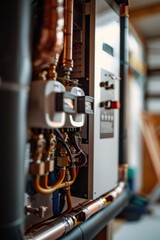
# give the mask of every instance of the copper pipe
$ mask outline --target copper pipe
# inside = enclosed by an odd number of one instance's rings
[[[66,216],[61,219],[59,219],[55,222],[53,221],[48,225],[43,225],[43,228],[36,231],[31,232],[26,236],[25,237],[26,240],[33,239],[33,240],[46,239],[50,239],[54,240],[58,239],[73,228],[76,222],[74,217],[70,216]]]
[[[127,180],[127,174],[128,168],[128,164],[124,163],[126,164],[119,164],[119,182],[123,182],[122,181],[126,182]]]
[[[60,182],[62,183],[59,185],[58,186],[56,189],[64,188],[70,186],[74,183],[75,180],[77,175],[76,172],[76,167],[72,167],[71,170],[72,179],[69,181]],[[53,186],[49,186],[48,183],[49,179],[47,178],[49,177],[46,173],[46,175],[42,177],[43,181],[44,190],[45,189],[51,189],[52,187]]]
[[[71,175],[72,177],[70,181],[66,181],[60,184],[58,188],[58,189],[63,188],[65,188],[71,186],[74,182],[76,178],[77,174],[76,173],[76,168],[74,165],[71,169]]]
[[[125,3],[121,3],[123,4],[120,4],[120,16],[127,16],[128,17],[129,16],[128,11],[128,5],[127,7]]]
[[[90,204],[84,206],[86,207],[82,208],[81,216],[81,220],[83,220],[83,221],[87,219],[93,215],[97,212],[101,210],[102,208],[106,207],[106,206],[108,203],[106,199],[107,198],[102,197],[104,198],[99,198],[99,199],[95,201],[90,203]]]
[[[67,188],[65,189],[66,193],[67,207],[67,209],[62,213],[65,214],[71,211],[72,209],[72,202],[70,188]]]
[[[41,177],[42,181],[42,184],[45,189],[48,189],[52,186],[48,186],[48,179],[49,175],[48,177],[49,173],[46,173],[45,175]]]
[[[64,220],[64,217],[66,216],[66,218],[72,216],[72,218],[74,226],[77,225],[78,222],[73,219],[77,218],[77,213],[78,211],[80,221],[84,221],[91,217],[93,215],[98,212],[103,208],[107,207],[108,204],[110,204],[110,200],[113,201],[122,192],[125,186],[125,184],[126,183],[122,182],[120,183],[119,184],[117,188],[116,188],[111,192],[93,201],[92,200],[88,200],[80,205],[80,207],[78,206],[74,209],[73,210],[70,215],[67,215],[62,214],[62,218],[59,218],[57,219],[58,221],[62,219]],[[56,221],[55,219],[49,219],[34,225],[25,233],[28,234],[33,234],[33,236],[38,233],[39,229],[41,232],[41,228],[42,226],[44,227],[48,225],[49,227],[51,223],[55,225],[53,226],[57,226]],[[112,198],[109,197],[113,195],[116,195]],[[61,229],[59,229],[59,233],[61,233]],[[118,194],[113,194],[118,191]],[[34,238],[32,239],[36,239],[38,238]],[[37,233],[34,232],[37,231]],[[64,234],[63,232],[62,236]],[[44,239],[46,238],[41,238]],[[75,210],[76,208],[76,212]],[[26,237],[25,239],[27,239]],[[44,231],[44,228],[43,229]],[[53,235],[54,237],[54,234]]]
[[[60,216],[63,216],[68,213],[73,209],[72,206],[72,200],[71,196],[70,187],[68,187],[65,189],[66,193],[66,197],[67,205],[67,209],[63,212],[62,213]]]
[[[75,180],[77,175],[76,172],[76,167],[72,167],[71,169],[72,173],[71,176],[72,174],[72,179],[69,181],[67,181],[63,182],[65,175],[65,173],[66,171],[64,167],[61,171],[61,172],[59,180],[57,181],[55,185],[51,186],[48,185],[48,182],[49,178],[48,180],[49,175],[47,174],[44,176],[42,176],[43,182],[43,187],[41,187],[40,182],[40,176],[35,176],[37,177],[33,180],[33,184],[37,192],[39,192],[45,194],[49,194],[58,189],[63,188],[70,186],[74,183]]]
[[[63,58],[63,63],[62,61],[63,67],[64,67],[70,70],[73,68],[72,52],[73,34],[73,0],[65,0],[65,4],[64,21],[64,41]]]
[[[64,0],[45,0],[44,2],[44,6],[42,6],[43,10],[43,14],[42,25],[40,31],[40,36],[35,46],[35,50],[33,53],[33,67],[37,69],[49,66],[51,64],[57,65],[57,63],[58,59],[63,47],[63,39],[64,17],[64,10],[63,3],[64,5]]]
[[[60,187],[65,177],[65,167],[62,169],[61,169],[60,173],[60,177],[58,181],[52,186],[48,188],[43,188],[40,184],[40,177],[38,174],[33,180],[33,185],[36,191],[40,193],[47,194],[49,194],[53,192],[59,188],[59,185]]]

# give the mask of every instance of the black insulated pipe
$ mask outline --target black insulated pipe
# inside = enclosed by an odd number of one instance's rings
[[[26,115],[27,111],[28,91],[31,71],[30,50],[29,42],[30,34],[30,1],[26,0],[13,0],[15,1],[6,0],[1,2],[0,7],[0,160],[0,185],[1,183],[0,192],[0,239],[7,240],[15,239],[16,240],[23,239],[22,228],[24,216],[23,212],[24,210],[24,161],[26,137],[27,119]]]
[[[121,79],[120,86],[120,98],[121,106],[119,120],[119,163],[120,165],[127,164],[127,158],[126,154],[127,144],[127,136],[126,109],[127,104],[126,91],[127,82],[128,68],[128,15],[126,12],[126,8],[125,4],[121,4],[120,7],[120,75]]]
[[[79,225],[72,230],[63,237],[59,238],[61,240],[86,240],[92,240],[110,221],[119,214],[128,203],[130,196],[128,189],[124,189],[118,198],[116,199],[109,205],[94,215],[86,221],[83,223]]]

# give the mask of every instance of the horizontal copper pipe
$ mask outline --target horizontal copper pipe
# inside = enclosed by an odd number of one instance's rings
[[[86,207],[86,204],[82,210],[81,215],[81,220],[83,220],[83,221],[87,219],[103,208],[107,205],[107,201],[106,198],[99,198],[99,199],[93,202],[92,202],[88,205]]]
[[[70,227],[70,230],[75,226],[80,223],[79,221],[85,221],[103,208],[107,207],[108,203],[109,204],[108,200],[112,200],[112,201],[121,194],[125,186],[125,184],[124,182],[120,182],[117,188],[114,189],[114,190],[107,194],[95,200],[91,200],[89,204],[87,203],[89,202],[81,204],[80,208],[76,207],[76,213],[74,208],[72,213],[72,211],[71,210],[70,214],[63,215],[61,218],[58,218],[58,223],[57,220],[52,219],[48,220],[50,221],[46,220],[40,225],[39,229],[37,228],[36,227],[36,233],[34,229],[35,229],[33,225],[32,230],[34,230],[32,234],[30,230],[30,232],[33,239],[37,240],[39,239],[35,237],[39,237],[41,233],[41,227],[44,226],[43,231],[45,236],[45,231],[46,229],[46,233],[49,229],[51,230],[52,238],[55,239],[56,239],[57,235],[57,233],[59,237],[63,235],[69,231],[69,229]],[[67,222],[67,226],[69,226],[69,228],[65,228],[65,233],[64,230],[64,226],[60,227],[58,231],[54,230],[52,231],[53,228],[52,225],[53,224],[57,230],[56,225],[58,228],[59,221],[63,221],[65,224],[65,219]],[[78,213],[80,217],[78,222],[77,220],[76,222],[77,216],[77,212]],[[113,195],[115,195],[115,197],[111,199],[112,198],[109,197]],[[26,235],[25,239],[28,239]],[[45,237],[41,239],[46,239]]]

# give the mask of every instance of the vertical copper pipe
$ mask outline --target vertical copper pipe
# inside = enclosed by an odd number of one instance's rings
[[[64,43],[63,60],[63,67],[68,70],[72,70],[73,66],[72,53],[73,33],[73,0],[65,0],[65,4],[64,21]]]
[[[41,18],[38,23],[40,29],[39,32],[39,38],[35,43],[35,51],[33,48],[33,67],[37,69],[42,68],[51,64],[56,65],[63,47],[63,38],[64,16],[64,0],[45,0],[43,5],[40,8],[42,12],[37,14],[39,17],[41,14]]]

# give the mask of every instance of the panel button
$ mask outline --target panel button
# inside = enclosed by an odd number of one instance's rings
[[[102,107],[106,109],[120,109],[120,101],[114,101],[108,100],[110,101],[105,101],[100,103],[100,107]]]
[[[120,101],[111,101],[111,109],[120,109]]]

